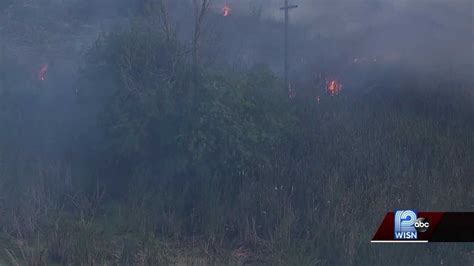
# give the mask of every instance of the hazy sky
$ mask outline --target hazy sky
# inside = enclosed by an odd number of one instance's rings
[[[446,61],[472,63],[474,50],[473,45],[474,33],[473,14],[473,0],[289,0],[290,4],[298,4],[299,8],[292,10],[290,20],[294,24],[308,28],[310,32],[332,38],[345,38],[360,39],[366,41],[367,50],[387,50],[396,49],[415,58],[430,61],[435,57],[442,62]],[[283,20],[283,12],[278,8],[283,5],[284,0],[214,0],[214,10],[220,11],[220,7],[227,3],[232,9],[232,15],[247,14],[251,9],[262,8],[262,17]]]
[[[474,24],[473,19],[474,13],[473,6],[474,0],[289,0],[290,4],[298,4],[299,8],[291,10],[290,20],[293,24],[306,25],[321,34],[341,35],[354,34],[365,31],[369,28],[391,31],[398,35],[404,31],[410,35],[413,31],[417,34],[440,35],[449,35],[456,36],[452,41],[457,38],[459,42],[472,45]],[[278,8],[284,4],[284,0],[215,0],[215,10],[227,3],[232,7],[235,15],[248,13],[250,9],[261,8],[263,17],[279,20],[283,20],[283,12]],[[416,36],[417,39],[424,36]]]
[[[291,10],[291,21],[294,23],[310,23],[316,19],[331,16],[350,23],[355,23],[375,19],[386,20],[391,18],[395,18],[400,14],[416,14],[414,13],[426,14],[431,13],[431,17],[438,19],[446,23],[445,19],[454,19],[456,23],[458,17],[470,18],[471,27],[472,27],[473,5],[474,1],[470,0],[289,0],[290,4],[298,4],[299,8]],[[265,17],[279,20],[283,19],[283,12],[278,8],[283,5],[284,0],[214,0],[214,9],[218,10],[227,3],[231,6],[234,14],[245,13],[252,9],[262,7],[262,13]]]
[[[294,58],[300,52],[305,58],[323,51],[314,47],[323,40],[329,40],[337,45],[325,44],[338,53],[342,53],[343,49],[354,50],[354,56],[382,56],[401,55],[415,63],[433,66],[456,64],[462,66],[473,65],[474,47],[473,0],[289,0],[290,4],[298,4],[299,8],[291,10],[290,22],[298,27],[293,33]],[[133,11],[125,9],[135,5],[137,0],[123,0],[119,6],[114,0],[91,0],[93,12],[87,9],[91,5],[83,5],[87,12],[77,13],[82,16],[90,27],[83,27],[76,31],[69,31],[59,36],[76,35],[67,39],[73,47],[86,47],[95,40],[98,30],[109,29],[108,24],[119,24],[119,18],[125,18]],[[212,10],[219,14],[226,3],[232,8],[231,16],[243,17],[260,9],[263,19],[282,21],[284,13],[279,9],[285,0],[213,0]],[[281,43],[280,39],[282,27],[277,26],[261,28],[256,36],[250,36],[237,19],[214,26],[230,26],[230,22],[234,24],[234,32],[228,36],[227,44],[241,42],[245,44],[254,43],[249,48],[262,47],[254,51],[262,53],[269,51],[268,43]],[[194,29],[188,25],[192,22],[190,6],[185,4],[187,0],[167,0],[176,6],[172,11],[175,22],[183,28]],[[40,43],[48,38],[40,38],[34,44],[43,53],[49,46],[43,49]],[[15,42],[11,46],[19,56],[24,54]],[[51,15],[67,13],[61,8]],[[37,12],[50,12],[46,6]],[[15,29],[11,34],[23,36]],[[16,41],[7,37],[4,43]],[[258,24],[253,24],[248,27],[255,27],[257,32]],[[71,2],[64,0],[64,6]],[[104,16],[108,14],[118,14],[115,16]],[[29,62],[31,58],[27,57],[24,61]],[[281,48],[275,44],[274,50]],[[55,43],[63,45],[63,41]],[[49,38],[54,35],[48,33]],[[189,32],[185,36],[192,36]]]

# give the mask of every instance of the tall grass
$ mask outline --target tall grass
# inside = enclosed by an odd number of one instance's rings
[[[32,165],[26,161],[18,160],[15,169],[2,168],[1,175],[3,193],[1,211],[4,248],[2,258],[14,265],[43,265],[53,263],[64,265],[192,265],[221,264],[318,265],[395,265],[399,264],[466,265],[474,263],[473,247],[466,244],[407,246],[374,245],[369,242],[386,212],[401,208],[447,211],[469,211],[473,209],[474,195],[474,123],[468,119],[472,114],[472,108],[456,97],[446,97],[433,91],[412,95],[372,96],[350,95],[324,98],[319,102],[298,102],[300,125],[298,132],[273,154],[268,154],[270,164],[255,167],[236,176],[210,176],[206,178],[174,181],[151,178],[145,169],[136,176],[134,183],[121,199],[110,197],[106,188],[99,185],[92,191],[82,191],[78,187],[68,188],[65,177],[70,173],[61,164],[42,161]],[[82,177],[73,172],[70,177],[73,183]],[[404,97],[412,97],[413,103],[407,103]]]

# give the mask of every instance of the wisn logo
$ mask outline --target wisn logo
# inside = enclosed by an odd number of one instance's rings
[[[417,231],[415,224],[417,220],[417,215],[414,211],[410,210],[400,210],[395,212],[394,235],[395,239],[409,239],[414,240],[418,238]]]

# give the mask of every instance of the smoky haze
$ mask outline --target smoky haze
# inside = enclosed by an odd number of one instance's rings
[[[434,77],[458,80],[468,84],[473,84],[473,2],[461,0],[445,1],[440,0],[422,1],[357,0],[353,1],[339,0],[329,1],[297,0],[289,2],[300,6],[290,11],[290,82],[299,86],[299,90],[311,91],[333,77],[344,81],[346,89],[364,90],[370,85],[368,80],[383,78],[379,70],[389,66],[399,69],[390,72],[392,76],[401,71],[427,79]],[[26,112],[47,120],[46,124],[38,123],[34,126],[49,128],[39,131],[50,141],[60,141],[73,132],[87,131],[86,127],[70,120],[61,122],[63,113],[72,112],[85,113],[74,105],[78,74],[87,52],[101,35],[126,30],[133,21],[142,14],[148,1],[121,0],[117,1],[45,1],[5,1],[0,6],[0,50],[3,60],[4,89],[13,83],[16,90],[33,90],[30,83],[40,86],[42,91],[34,89],[41,101],[24,108],[40,108],[42,112]],[[226,1],[214,0],[205,19],[202,34],[202,48],[203,62],[209,66],[241,72],[256,64],[265,64],[281,77],[283,72],[283,12],[279,9],[284,1],[268,0],[230,0]],[[190,48],[193,31],[194,13],[193,1],[168,1],[169,16],[172,29],[181,43]],[[24,123],[24,142],[60,149],[65,143],[50,146],[48,141],[37,141],[29,135],[36,130],[28,130]],[[74,124],[60,129],[66,131],[57,136],[47,123],[69,123]],[[39,85],[38,75],[44,65],[48,66],[46,79]],[[226,4],[230,7],[230,16],[223,17],[223,9]],[[352,71],[354,66],[367,67],[363,72]],[[156,16],[160,11],[155,9],[149,16]]]
[[[429,211],[470,211],[474,209],[474,2],[470,0],[287,0],[299,7],[289,11],[289,84],[284,84],[284,0],[0,0],[0,248],[0,265],[235,265],[411,265],[414,261],[422,265],[474,265],[472,246],[458,244],[378,247],[368,243],[386,212],[401,208],[417,208]],[[200,3],[211,3],[200,21]]]
[[[295,79],[312,64],[342,65],[356,58],[375,59],[403,63],[415,70],[443,72],[462,74],[468,79],[473,69],[473,2],[468,0],[445,1],[441,0],[425,1],[408,0],[400,1],[380,0],[330,1],[297,0],[289,2],[300,6],[290,11],[290,40],[293,75]],[[19,61],[32,62],[46,61],[48,51],[57,49],[53,46],[43,47],[44,40],[54,38],[55,33],[47,33],[49,27],[43,22],[35,25],[35,17],[48,16],[50,21],[61,21],[64,39],[75,53],[83,51],[93,43],[99,32],[122,28],[144,1],[123,1],[44,1],[25,4],[24,9],[32,12],[34,5],[41,6],[30,18],[22,17],[17,14],[18,9],[4,3],[1,29],[3,48],[11,46]],[[270,64],[275,71],[281,73],[282,49],[282,24],[283,12],[278,8],[283,5],[283,1],[273,0],[214,0],[212,4],[207,27],[203,32],[209,43],[209,57],[213,57],[213,63],[220,60],[228,64],[241,64],[249,65],[257,63]],[[189,42],[192,34],[192,1],[170,1],[169,6],[171,20],[181,39]],[[24,19],[30,19],[32,24],[29,29],[14,29],[19,33],[24,30],[36,35],[27,46],[19,36],[13,37],[13,24]],[[226,3],[231,9],[231,15],[225,20],[221,17],[223,8]],[[29,50],[23,53],[22,48]],[[34,58],[27,57],[30,53]],[[247,24],[241,20],[248,20]]]
[[[339,47],[332,53],[338,53],[331,59],[335,60],[339,55],[344,54],[348,57],[375,57],[389,61],[396,61],[401,60],[414,70],[435,71],[450,71],[450,73],[463,73],[465,78],[472,76],[473,54],[473,2],[464,0],[446,1],[439,0],[431,1],[391,1],[387,0],[323,1],[302,0],[289,2],[300,6],[290,11],[290,22],[295,28],[291,36],[292,54],[296,57],[294,65],[298,65],[298,60],[307,60],[312,57],[317,62],[316,58],[321,51],[320,45],[326,41],[337,40]],[[234,7],[233,15],[246,14],[260,12],[262,17],[282,22],[283,14],[279,9],[283,1],[218,1],[223,6],[225,2]],[[331,50],[331,43],[322,49]],[[266,36],[263,31],[261,36]]]

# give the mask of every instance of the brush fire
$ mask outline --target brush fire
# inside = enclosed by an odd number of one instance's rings
[[[222,11],[222,15],[225,17],[229,16],[231,12],[231,9],[229,5],[227,4],[223,7]]]
[[[331,80],[327,82],[327,92],[332,96],[338,95],[341,91],[342,89],[342,84],[336,80]]]

